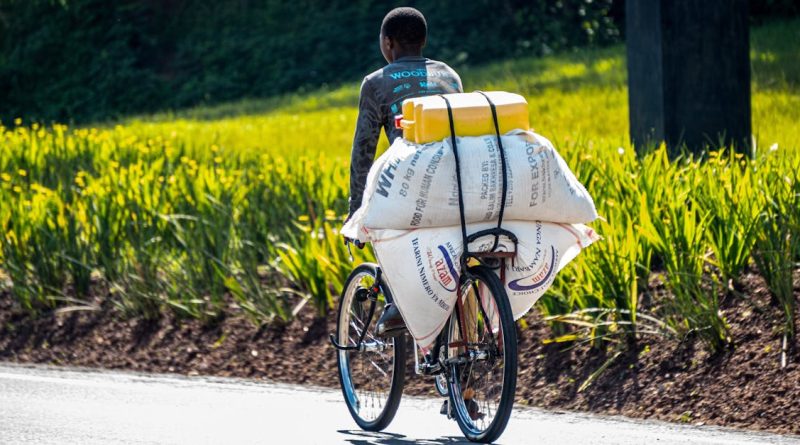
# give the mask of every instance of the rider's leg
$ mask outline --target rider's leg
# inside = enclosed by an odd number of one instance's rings
[[[385,295],[386,301],[383,312],[378,320],[376,327],[376,331],[378,335],[387,335],[389,336],[401,334],[406,328],[403,318],[393,301],[393,300],[389,295]]]

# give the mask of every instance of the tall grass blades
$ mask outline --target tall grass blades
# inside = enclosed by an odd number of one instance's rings
[[[366,261],[375,261],[369,249],[362,250],[352,247],[348,250],[336,229],[342,222],[333,211],[328,211],[322,218],[312,219],[305,217],[300,218],[307,224],[298,224],[299,234],[293,236],[289,242],[278,244],[278,267],[296,286],[304,298],[312,301],[321,314],[333,307],[334,301],[333,297],[340,292],[347,277],[354,264]],[[354,261],[352,264],[349,257],[352,253]]]
[[[703,192],[698,194],[698,204],[709,212],[709,219],[706,233],[706,239],[713,253],[713,258],[709,258],[709,263],[716,267],[730,290],[750,262],[751,253],[759,228],[760,201],[757,195],[757,185],[754,181],[755,163],[746,159],[743,155],[729,151],[712,153],[707,162],[707,168],[716,180],[705,182]]]
[[[786,340],[794,339],[796,332],[795,320],[797,300],[793,290],[793,272],[798,266],[796,255],[800,241],[800,197],[797,190],[798,175],[796,170],[793,175],[770,174],[766,176],[763,191],[766,203],[764,212],[759,217],[761,228],[757,241],[755,258],[760,274],[764,279],[776,303],[781,307],[784,317],[782,329],[784,336],[784,352],[782,362],[786,365],[786,349],[790,343]]]
[[[663,263],[666,274],[666,285],[673,295],[672,299],[663,302],[663,308],[667,322],[675,330],[686,335],[695,335],[705,342],[712,352],[720,351],[730,342],[729,328],[720,311],[718,296],[718,285],[714,278],[703,273],[707,255],[706,246],[702,241],[703,235],[707,228],[710,217],[708,213],[701,210],[696,202],[688,197],[686,192],[678,194],[676,199],[662,208],[654,208],[642,223],[643,231],[655,248]]]
[[[130,119],[114,124],[85,128],[17,122],[0,124],[0,273],[11,281],[10,294],[19,307],[34,314],[107,298],[123,316],[159,317],[166,312],[211,320],[230,310],[244,313],[258,323],[290,318],[307,303],[321,315],[329,310],[353,264],[338,232],[349,194],[349,155],[357,112],[357,83],[306,93]],[[787,318],[782,328],[788,335],[797,330],[790,322],[796,300],[790,279],[800,260],[799,210],[800,132],[800,58],[784,36],[800,24],[797,20],[754,28],[752,36],[754,159],[747,159],[725,150],[671,161],[664,146],[656,145],[638,156],[629,144],[624,52],[621,46],[509,61],[462,72],[466,89],[515,91],[527,96],[532,128],[555,142],[566,162],[592,194],[602,219],[592,225],[605,238],[584,252],[562,272],[539,306],[561,340],[587,340],[597,345],[652,334],[700,338],[712,351],[726,348],[731,334],[719,307],[721,298],[743,298],[743,279],[749,272],[760,272]],[[373,260],[369,250],[352,249],[356,262]],[[381,138],[379,152],[389,144]]]

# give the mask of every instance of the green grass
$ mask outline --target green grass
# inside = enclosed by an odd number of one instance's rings
[[[349,154],[357,111],[358,83],[331,89],[132,118],[89,128],[42,127],[28,123],[1,131],[0,142],[0,267],[12,282],[12,295],[33,314],[68,304],[87,305],[94,285],[106,285],[121,313],[155,317],[167,309],[189,317],[213,318],[234,304],[257,320],[291,317],[300,296],[322,313],[329,309],[351,264],[336,231],[347,208]],[[638,157],[628,142],[628,117],[624,48],[586,49],[542,58],[507,61],[461,72],[466,89],[517,91],[527,96],[532,127],[553,141],[578,177],[593,195],[602,218],[593,225],[605,237],[566,268],[539,307],[567,336],[586,335],[593,339],[649,334],[699,337],[712,350],[721,350],[730,342],[729,328],[719,309],[719,299],[756,261],[788,316],[795,309],[786,293],[786,271],[798,266],[798,226],[797,196],[800,191],[800,60],[799,19],[754,28],[751,37],[753,126],[758,152],[753,160],[726,151],[670,161],[663,147]],[[662,274],[667,292],[653,293],[647,284],[653,269]],[[791,224],[776,224],[775,208],[786,214]],[[356,252],[357,261],[371,259],[369,252]],[[583,328],[567,334],[564,323]]]

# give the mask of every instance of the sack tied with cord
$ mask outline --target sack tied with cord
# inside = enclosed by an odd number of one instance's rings
[[[361,206],[341,230],[344,236],[372,243],[386,280],[410,333],[422,348],[430,346],[446,322],[456,300],[465,246],[469,252],[515,252],[514,261],[504,261],[505,286],[515,319],[522,317],[552,284],[556,274],[583,249],[598,239],[597,233],[585,225],[597,218],[594,201],[549,141],[527,128],[527,104],[523,97],[509,93],[489,93],[464,93],[408,99],[403,106],[404,137],[396,139],[370,170]],[[491,235],[468,243],[467,234],[502,229],[515,234],[519,243],[512,243],[508,237]]]

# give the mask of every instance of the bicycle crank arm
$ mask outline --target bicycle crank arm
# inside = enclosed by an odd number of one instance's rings
[[[463,354],[457,357],[450,358],[445,361],[445,365],[462,365],[478,361],[488,360],[490,354],[486,351],[469,351],[467,355]]]
[[[338,343],[335,339],[334,335],[330,334],[329,338],[332,344],[336,349],[345,351],[350,350],[357,350],[361,352],[382,352],[388,349],[388,347],[386,343],[379,341],[373,341],[361,342],[357,345],[353,346],[345,346]]]

